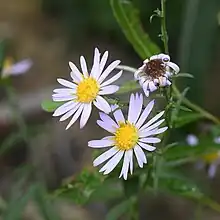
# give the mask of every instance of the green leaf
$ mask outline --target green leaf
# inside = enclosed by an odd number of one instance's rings
[[[186,78],[193,78],[195,77],[191,74],[187,73],[179,73],[175,75],[172,76],[175,78],[183,77]]]
[[[125,3],[123,1],[119,0],[110,0],[110,2],[114,15],[116,19],[123,31],[125,35],[128,40],[133,46],[136,51],[142,59],[146,59],[148,57],[152,56],[152,55],[160,52],[160,50],[158,46],[154,43],[152,41],[149,36],[145,32],[142,27],[140,22],[138,10],[134,8],[134,7],[130,1]]]
[[[140,87],[138,83],[133,80],[131,81],[125,82],[124,84],[120,86],[120,89],[115,93],[118,94],[122,94],[132,92],[137,90],[141,88]]]
[[[18,197],[14,195],[13,196],[8,204],[6,212],[3,213],[3,219],[6,220],[17,220],[21,219],[22,214],[25,207],[28,201],[32,198],[33,198],[36,188],[36,185],[32,185],[34,186],[30,186],[30,187],[26,193],[19,197]]]
[[[174,127],[177,128],[181,127],[187,124],[191,123],[200,119],[203,118],[203,117],[204,116],[199,113],[185,113],[180,115],[175,119],[174,123]]]
[[[55,207],[52,207],[51,201],[48,200],[46,196],[47,196],[47,192],[46,191],[42,185],[38,184],[38,186],[35,191],[35,200],[37,204],[42,216],[44,219],[45,220],[59,220],[58,214],[56,212]]]
[[[131,199],[127,199],[118,204],[111,209],[110,210],[107,214],[106,216],[106,220],[118,220],[121,216],[127,212],[129,212],[131,208],[135,201],[135,198],[129,198]]]
[[[41,104],[42,109],[48,112],[54,112],[54,110],[63,104],[65,103],[63,102],[55,102],[51,100],[44,100]]]
[[[192,110],[186,107],[181,105],[180,108],[180,110],[188,112],[192,112]]]

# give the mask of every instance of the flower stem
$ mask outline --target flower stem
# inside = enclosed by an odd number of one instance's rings
[[[186,105],[188,107],[204,116],[204,117],[208,119],[214,123],[216,124],[220,124],[220,120],[207,111],[203,109],[199,106],[193,103],[189,100],[187,98],[183,97],[182,99],[182,103]],[[181,94],[175,85],[173,85],[173,89],[174,95],[178,98],[182,97],[181,96]]]
[[[166,8],[165,4],[166,0],[161,0],[161,16],[160,14],[161,18],[161,38],[164,44],[164,50],[167,55],[169,53],[168,44],[168,37],[166,25]]]

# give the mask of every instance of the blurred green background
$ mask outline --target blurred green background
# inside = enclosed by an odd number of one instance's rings
[[[78,131],[78,124],[68,131],[64,131],[64,124],[59,123],[50,114],[43,112],[40,105],[42,100],[51,97],[52,90],[56,85],[56,77],[68,78],[69,70],[67,65],[69,60],[79,64],[79,55],[85,55],[91,64],[94,47],[98,46],[103,53],[106,49],[110,51],[110,59],[121,59],[123,64],[138,67],[143,63],[126,39],[114,17],[108,0],[6,0],[0,0],[0,38],[7,40],[6,55],[18,60],[29,57],[33,60],[34,64],[31,70],[26,74],[12,79],[12,84],[16,91],[18,105],[28,127],[30,138],[27,144],[22,138],[11,138],[11,134],[16,134],[18,129],[8,104],[4,89],[0,88],[0,135],[2,145],[6,146],[0,155],[0,195],[3,200],[0,204],[0,215],[7,205],[7,212],[2,219],[11,220],[21,219],[34,220],[42,219],[39,214],[35,204],[31,202],[27,205],[26,210],[22,217],[18,205],[27,204],[22,199],[23,195],[17,192],[32,192],[32,188],[26,186],[33,186],[35,195],[41,205],[45,188],[52,190],[57,188],[67,179],[72,177],[83,167],[91,165],[91,156],[86,147],[87,140],[103,135],[96,127],[94,130],[95,115],[84,131]],[[191,86],[187,97],[219,117],[220,113],[219,90],[220,74],[220,0],[167,0],[167,24],[171,59],[181,67],[181,72],[188,72],[195,76],[195,79],[182,80],[179,87]],[[163,197],[158,200],[149,198],[147,202],[149,219],[161,219],[161,216],[167,216],[167,219],[191,219],[192,210],[189,204],[174,198]],[[57,201],[58,211],[61,215],[61,219],[102,219],[106,212],[106,207],[100,202],[87,207],[78,207],[72,203]],[[151,38],[155,42],[162,48],[162,43],[159,37],[160,31],[160,21],[156,16],[150,23],[150,17],[156,9],[160,7],[160,0],[133,0],[134,5],[140,9],[140,16],[144,28]],[[56,219],[49,211],[46,203],[40,209],[45,219]],[[213,184],[217,199],[219,199],[218,190],[219,183],[217,177]],[[203,219],[219,219],[219,217],[208,213]],[[203,124],[199,128],[203,130],[210,124]],[[172,209],[173,203],[178,207],[178,211]],[[190,126],[189,131],[194,131],[195,126]],[[126,3],[129,0],[120,0]],[[161,213],[157,215],[158,208]]]

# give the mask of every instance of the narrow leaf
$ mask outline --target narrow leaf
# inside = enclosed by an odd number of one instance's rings
[[[136,51],[142,59],[146,59],[148,57],[152,56],[152,55],[160,52],[160,50],[156,44],[152,42],[152,41],[148,35],[149,34],[146,34],[141,25],[138,13],[139,13],[137,9],[136,10],[130,1],[125,4],[123,1],[119,0],[110,0],[111,5],[114,15],[115,16],[117,21],[122,29],[125,35],[128,40],[133,46]]]

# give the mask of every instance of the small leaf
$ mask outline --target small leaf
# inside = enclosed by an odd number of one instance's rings
[[[56,108],[57,108],[63,104],[65,103],[63,102],[55,102],[51,100],[44,100],[41,104],[42,109],[46,111],[47,112],[54,112]]]
[[[180,115],[175,119],[174,124],[175,128],[178,128],[190,123],[191,123],[200,119],[204,117],[201,114],[197,113],[185,113],[184,115]]]
[[[111,0],[110,2],[114,15],[115,16],[117,21],[121,27],[126,37],[131,44],[142,59],[146,59],[146,57],[149,57],[160,52],[160,50],[156,44],[152,42],[148,34],[146,34],[141,25],[141,23],[139,17],[139,13],[137,9],[135,9],[131,2],[124,4],[123,1],[119,0]]]
[[[191,74],[187,73],[179,73],[177,74],[172,76],[172,77],[177,78],[181,77],[188,78],[193,78],[195,77]]]
[[[112,208],[107,214],[106,216],[106,220],[117,220],[124,214],[130,210],[135,200],[134,198],[130,198],[130,199],[125,200],[120,203]]]
[[[120,85],[120,89],[116,92],[116,94],[120,94],[132,92],[137,90],[141,88],[140,87],[138,83],[133,80],[131,81],[125,82],[121,87]]]
[[[186,107],[181,105],[180,107],[180,111],[181,110],[188,112],[192,112],[192,110]]]

